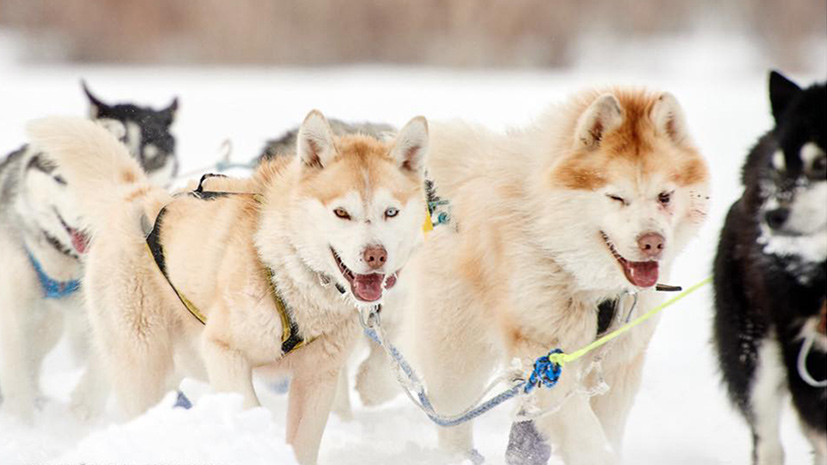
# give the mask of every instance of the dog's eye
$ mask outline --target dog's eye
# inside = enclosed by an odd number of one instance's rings
[[[386,218],[390,218],[394,217],[398,215],[399,211],[398,209],[393,207],[388,207],[385,212],[385,216]]]
[[[608,198],[609,198],[614,201],[621,203],[622,205],[626,205],[627,203],[624,198],[623,198],[619,196],[610,194],[606,194]]]
[[[663,192],[658,195],[658,202],[665,206],[669,204],[671,200],[672,194],[672,192]]]
[[[352,218],[351,217],[347,211],[343,208],[340,207],[333,210],[334,213],[338,218],[346,220],[350,220]]]
[[[65,185],[67,184],[65,180],[62,176],[58,175],[57,175],[53,177],[54,179],[58,184]]]

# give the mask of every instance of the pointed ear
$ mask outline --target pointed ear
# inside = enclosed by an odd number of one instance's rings
[[[620,105],[615,96],[611,94],[603,94],[592,103],[581,116],[578,122],[575,137],[575,148],[581,148],[594,149],[598,147],[604,135],[620,126],[623,120],[623,112]]]
[[[168,107],[164,109],[160,112],[164,118],[168,126],[172,124],[174,121],[178,111],[179,105],[178,97],[175,97]]]
[[[666,135],[674,142],[678,144],[683,142],[687,139],[688,135],[687,127],[682,109],[676,98],[671,93],[665,92],[660,95],[650,111],[650,117],[658,133]]]
[[[108,106],[93,95],[89,89],[87,85],[85,80],[81,80],[81,85],[84,92],[89,102],[90,106],[89,114],[90,118],[94,119],[100,116]]]
[[[333,134],[328,122],[320,111],[316,110],[312,110],[306,117],[299,130],[297,141],[297,154],[306,167],[322,168],[326,166],[335,156],[337,152],[334,143]]]
[[[774,70],[770,72],[769,81],[769,88],[770,98],[773,116],[776,122],[778,122],[791,101],[801,92],[801,88],[796,84],[778,72]]]
[[[400,169],[409,171],[422,175],[424,171],[424,158],[427,152],[429,138],[427,120],[421,116],[417,116],[411,120],[400,130],[395,139],[393,148],[391,150],[391,155],[397,162]]]

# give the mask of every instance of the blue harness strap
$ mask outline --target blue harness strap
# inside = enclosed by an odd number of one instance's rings
[[[41,265],[33,255],[26,249],[27,255],[38,277],[44,297],[48,299],[59,299],[70,295],[80,289],[80,280],[60,281],[54,280],[46,274]]]

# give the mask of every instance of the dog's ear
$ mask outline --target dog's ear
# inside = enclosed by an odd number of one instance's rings
[[[616,128],[623,122],[623,112],[619,103],[615,96],[611,94],[603,94],[594,101],[579,118],[575,135],[575,148],[581,148],[594,149],[598,147],[604,135]]]
[[[89,102],[90,106],[89,112],[90,118],[94,119],[99,117],[103,114],[108,110],[109,106],[94,96],[88,87],[85,80],[81,80],[81,85],[84,92]]]
[[[769,89],[772,111],[774,119],[778,123],[781,117],[791,101],[801,92],[801,88],[796,84],[778,72],[774,70],[769,74]]]
[[[679,144],[686,140],[688,136],[687,127],[682,109],[676,98],[671,93],[665,92],[658,97],[650,112],[650,117],[658,132],[667,136],[676,143]]]
[[[321,112],[317,110],[312,110],[306,117],[299,130],[297,141],[297,153],[301,161],[308,167],[323,168],[334,158],[337,153],[334,142],[332,131],[328,122]]]
[[[427,120],[421,116],[417,116],[411,120],[401,129],[396,137],[391,153],[392,157],[396,160],[400,168],[406,170],[422,175],[424,171],[424,158],[428,148],[429,133]]]
[[[167,108],[164,109],[159,112],[167,126],[171,126],[174,121],[177,114],[178,109],[179,105],[178,97],[175,97]]]

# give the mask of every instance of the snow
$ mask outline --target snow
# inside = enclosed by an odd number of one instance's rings
[[[419,113],[433,120],[461,117],[497,128],[527,123],[547,105],[584,86],[620,83],[644,85],[671,90],[684,107],[693,136],[712,166],[713,204],[707,224],[674,266],[673,284],[690,285],[709,275],[718,233],[729,204],[740,194],[739,170],[748,148],[771,123],[766,93],[765,70],[749,58],[755,51],[736,44],[735,48],[718,47],[710,66],[703,51],[714,46],[704,40],[694,48],[685,42],[667,43],[661,55],[688,57],[686,62],[673,58],[663,67],[587,66],[557,72],[464,71],[363,66],[328,69],[80,67],[20,67],[13,62],[13,52],[0,46],[0,144],[7,153],[22,143],[25,121],[50,114],[84,114],[87,108],[78,83],[82,77],[104,101],[127,99],[157,106],[166,105],[175,94],[182,101],[176,128],[184,172],[205,167],[217,161],[223,140],[233,141],[233,161],[245,161],[259,154],[265,140],[297,124],[312,107],[344,120],[374,120],[400,125]],[[293,464],[292,450],[284,444],[286,399],[258,383],[264,407],[243,411],[238,396],[209,394],[207,386],[188,380],[195,404],[192,410],[172,409],[173,394],[141,417],[125,422],[112,404],[104,417],[88,422],[77,421],[68,408],[68,396],[81,371],[70,358],[67,343],[62,343],[45,361],[42,378],[44,401],[33,426],[23,425],[0,415],[0,464],[258,464]],[[624,464],[747,464],[752,445],[747,426],[730,406],[721,387],[710,343],[712,306],[709,286],[667,309],[649,349],[643,384],[630,418],[625,439]],[[320,464],[458,464],[464,460],[437,451],[435,427],[402,396],[377,409],[356,405],[352,421],[331,417],[322,443]],[[513,405],[503,405],[476,423],[476,445],[489,464],[503,464]],[[811,452],[790,409],[785,410],[782,435],[788,463],[808,463]],[[805,83],[825,74],[822,68],[814,76],[793,76]],[[617,60],[633,58],[628,53]]]

